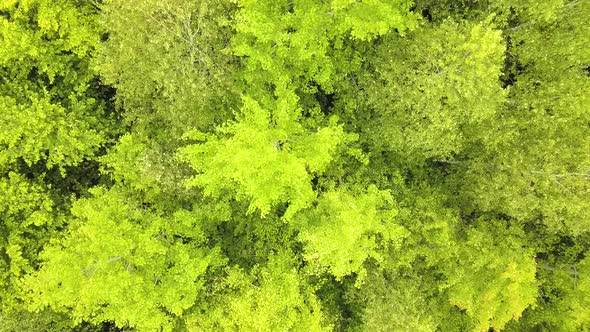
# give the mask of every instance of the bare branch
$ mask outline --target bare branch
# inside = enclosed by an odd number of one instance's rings
[[[557,271],[565,272],[573,276],[576,276],[576,278],[579,274],[574,265],[573,268],[568,271],[550,266],[536,263],[536,267],[541,269],[550,271],[554,272]]]

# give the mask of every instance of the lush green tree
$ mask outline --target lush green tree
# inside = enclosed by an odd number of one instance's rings
[[[188,330],[241,330],[264,331],[289,330],[321,331],[332,329],[323,316],[321,307],[312,287],[306,283],[295,267],[292,256],[285,253],[278,253],[269,255],[267,264],[254,266],[249,273],[236,266],[228,267],[225,272],[225,277],[219,280],[211,292],[207,300],[202,302],[186,320]]]
[[[509,47],[506,54],[509,65],[508,80],[510,94],[503,110],[496,121],[496,128],[492,131],[494,143],[482,154],[480,149],[472,152],[473,159],[467,177],[460,181],[466,185],[470,198],[479,204],[478,209],[499,211],[521,220],[540,220],[555,231],[577,234],[587,232],[589,219],[588,213],[590,154],[589,126],[590,113],[588,113],[590,80],[586,67],[590,60],[590,55],[585,47],[590,41],[588,24],[584,24],[590,12],[589,3],[584,2],[556,5],[552,12],[542,6],[534,11],[529,7],[516,12],[520,23],[516,26],[507,28]]]
[[[91,5],[78,6],[68,1],[23,1],[3,1],[0,10],[4,13],[0,17],[1,22],[0,57],[1,72],[0,103],[3,113],[1,125],[2,135],[0,139],[3,148],[0,157],[0,164],[4,172],[20,159],[29,165],[42,161],[48,168],[56,165],[61,167],[78,164],[87,156],[93,154],[106,140],[105,134],[108,124],[104,119],[105,102],[98,87],[96,74],[89,66],[89,55],[99,42],[98,28],[93,18],[95,10]]]
[[[117,186],[107,191],[99,187],[92,190],[93,198],[76,201],[71,212],[77,218],[70,223],[66,239],[57,240],[45,249],[42,255],[47,262],[39,272],[23,280],[29,291],[33,310],[42,310],[47,306],[68,313],[77,321],[87,320],[96,324],[106,321],[114,321],[118,327],[132,326],[142,330],[172,330],[178,319],[199,297],[207,270],[224,263],[217,248],[207,246],[205,236],[199,228],[199,219],[188,211],[178,210],[168,218],[163,217],[140,200],[134,201]]]
[[[96,65],[104,81],[117,89],[117,101],[124,123],[151,140],[152,144],[174,145],[188,128],[210,129],[211,124],[219,124],[231,115],[232,108],[237,102],[232,80],[237,60],[227,50],[232,29],[229,22],[235,6],[231,1],[153,1],[139,0],[135,1],[107,0],[102,7],[101,25],[106,31],[104,35],[105,42],[99,49]]]
[[[523,331],[535,328],[543,330],[573,331],[580,330],[585,331],[589,328],[590,316],[587,311],[588,291],[587,287],[588,279],[588,235],[576,238],[542,234],[544,242],[543,248],[538,248],[537,273],[537,278],[540,284],[539,289],[539,298],[537,305],[527,310],[519,321],[513,321],[508,325],[507,330],[514,331]]]
[[[100,39],[96,8],[90,3],[79,3],[71,1],[0,1],[0,239],[0,308],[3,330],[60,330],[74,327],[68,315],[59,315],[49,310],[38,314],[26,313],[23,307],[23,295],[19,280],[37,269],[40,264],[39,253],[50,240],[59,235],[67,224],[70,202],[76,196],[85,195],[86,190],[99,181],[98,166],[94,159],[116,131],[110,118],[110,90],[101,85],[97,75],[90,65],[90,59]]]
[[[279,203],[289,203],[284,218],[289,219],[297,212],[310,206],[316,195],[313,190],[311,181],[313,177],[321,175],[335,154],[338,147],[353,138],[344,134],[341,127],[337,125],[335,117],[328,126],[311,133],[307,131],[293,119],[277,119],[273,124],[270,119],[270,112],[266,111],[254,100],[245,99],[242,108],[243,118],[218,130],[223,135],[220,139],[214,135],[208,137],[199,132],[188,136],[206,141],[202,144],[195,144],[182,149],[182,154],[200,174],[190,180],[189,185],[204,188],[205,195],[221,196],[229,191],[236,200],[250,200],[249,213],[259,209],[262,216],[268,214],[271,208]],[[280,108],[275,114],[282,113]]]
[[[86,331],[99,330],[174,331],[228,330],[383,331],[574,331],[590,329],[589,137],[590,45],[589,1],[473,0],[454,1],[358,0],[201,1],[109,0],[0,0],[0,273],[0,330]]]
[[[504,47],[500,32],[487,22],[475,23],[456,23],[450,19],[440,24],[427,26],[405,37],[393,36],[382,40],[369,64],[374,67],[366,70],[361,80],[361,88],[366,94],[365,112],[371,112],[371,118],[364,125],[365,137],[373,141],[374,148],[393,152],[409,162],[422,162],[427,159],[447,159],[459,154],[469,146],[485,140],[493,118],[503,103],[505,93],[498,83],[502,68]]]

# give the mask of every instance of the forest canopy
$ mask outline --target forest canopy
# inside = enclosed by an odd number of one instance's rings
[[[0,0],[0,331],[590,331],[590,0]]]

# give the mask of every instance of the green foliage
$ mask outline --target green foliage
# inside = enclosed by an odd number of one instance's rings
[[[113,320],[118,327],[132,326],[144,330],[163,329],[170,332],[175,325],[175,320],[193,305],[203,286],[203,276],[209,267],[221,263],[218,250],[203,246],[204,235],[189,212],[178,211],[168,219],[163,218],[153,211],[132,200],[117,188],[106,191],[100,188],[92,189],[94,198],[77,201],[71,211],[77,220],[71,223],[67,237],[45,248],[42,258],[48,262],[35,274],[25,279],[25,287],[30,290],[31,308],[36,311],[49,306],[56,310],[68,312],[79,322],[84,318],[94,323]],[[184,243],[183,238],[191,238],[190,243]]]
[[[175,158],[177,148],[184,144],[180,137],[190,130],[197,129],[206,131],[228,119],[239,100],[233,80],[233,74],[236,69],[236,59],[225,51],[229,44],[232,28],[228,25],[235,6],[229,1],[177,1],[173,3],[157,1],[124,1],[114,0],[105,2],[101,7],[100,26],[104,30],[102,43],[93,62],[94,67],[101,73],[101,79],[116,88],[117,93],[116,104],[118,117],[126,132],[101,160],[103,169],[115,182],[122,181],[131,187],[151,197],[190,196],[179,183],[185,180],[188,169]]]
[[[488,331],[490,327],[500,330],[512,319],[518,319],[527,307],[535,303],[537,292],[535,276],[536,269],[532,251],[522,242],[523,231],[514,226],[507,226],[499,221],[480,220],[476,227],[468,229],[466,242],[462,246],[459,252],[458,263],[448,275],[447,285],[448,289],[449,302],[466,311],[474,320],[473,331]]]
[[[67,331],[84,332],[113,331],[109,328],[109,324],[105,324],[98,326],[85,323],[77,325],[65,314],[60,314],[47,310],[37,313],[33,313],[23,310],[24,311],[3,313],[0,314],[0,320],[2,324],[0,327],[0,331],[5,332],[19,331],[36,332],[63,332]]]
[[[89,5],[78,7],[68,1],[25,1],[16,5],[11,1],[3,1],[0,9],[7,15],[0,17],[0,101],[2,113],[0,144],[0,168],[3,172],[20,158],[30,165],[44,159],[48,167],[56,165],[75,165],[92,153],[106,140],[105,131],[107,124],[100,115],[104,109],[104,102],[97,100],[101,93],[94,88],[96,84],[95,74],[89,67],[89,54],[96,47],[98,40],[96,24],[92,19],[93,9]]]
[[[546,267],[544,273],[547,281],[543,286],[544,298],[542,304],[542,310],[533,311],[528,315],[529,322],[557,330],[567,331],[580,330],[585,331],[590,329],[590,316],[588,299],[590,298],[590,293],[588,273],[588,257],[577,264],[573,265],[565,264],[556,268]]]
[[[448,18],[461,19],[477,20],[489,13],[488,8],[494,3],[488,0],[415,0],[416,11],[422,13],[428,21],[441,22]]]
[[[524,331],[529,330],[533,327],[540,330],[571,331],[586,331],[589,327],[590,317],[587,311],[588,290],[585,286],[588,277],[587,268],[588,238],[587,234],[576,238],[551,235],[540,234],[545,240],[545,248],[539,249],[537,264],[537,277],[541,282],[539,289],[539,298],[537,306],[526,311],[521,319],[510,323],[507,327],[507,331]]]
[[[538,15],[536,20],[525,16],[518,18],[530,20],[508,29],[510,42],[507,57],[512,67],[507,83],[511,84],[509,98],[504,109],[496,120],[497,129],[493,131],[493,143],[486,151],[476,150],[471,153],[473,160],[465,177],[460,180],[472,200],[478,203],[478,209],[500,211],[520,220],[541,219],[549,227],[555,231],[577,234],[587,231],[589,222],[588,207],[590,188],[588,173],[590,167],[589,112],[590,99],[587,93],[590,89],[590,76],[585,68],[590,61],[590,54],[585,46],[590,42],[590,31],[585,23],[590,12],[589,4],[585,1],[560,7],[551,14],[554,18],[548,22],[544,7],[527,15]]]
[[[227,117],[235,101],[231,79],[235,60],[223,50],[228,46],[230,33],[229,19],[234,7],[230,1],[177,1],[173,3],[153,0],[107,0],[102,8],[101,24],[106,33],[107,40],[100,49],[96,66],[105,82],[117,88],[117,103],[121,109],[124,122],[134,126],[138,132],[159,144],[171,144],[189,128],[206,129],[212,123],[219,123]]]
[[[75,3],[71,1],[54,1],[33,0],[29,1],[0,1],[0,281],[0,315],[7,330],[64,330],[74,326],[67,315],[57,315],[50,311],[34,315],[25,311],[20,279],[35,272],[40,266],[39,253],[50,240],[62,232],[66,224],[69,205],[74,195],[84,194],[90,184],[96,183],[95,175],[90,172],[89,162],[109,140],[115,131],[109,118],[109,91],[98,83],[98,78],[89,64],[91,56],[99,42],[95,8],[89,3]]]
[[[590,1],[473,0],[278,0],[167,1],[145,0],[0,0],[0,331],[236,331],[579,331],[590,330],[590,196],[590,51]]]
[[[330,326],[326,325],[318,301],[313,293],[313,289],[303,281],[292,264],[292,258],[286,254],[280,253],[269,257],[266,266],[255,266],[249,274],[236,267],[227,267],[225,276],[215,288],[207,301],[203,301],[194,314],[187,319],[187,329],[192,330],[236,330],[261,331],[294,330],[316,331],[331,330]]]
[[[348,71],[339,58],[337,52],[344,48],[348,37],[359,40],[372,40],[396,28],[401,33],[416,27],[417,15],[408,12],[411,3],[405,0],[395,1],[325,1],[307,0],[291,1],[284,0],[280,1],[238,1],[240,8],[236,20],[237,33],[233,40],[233,53],[243,57],[247,71],[243,74],[247,82],[259,84],[266,82],[273,83],[276,97],[285,96],[285,89],[294,88],[313,89],[313,84],[319,85],[324,91],[331,92],[338,76]],[[348,59],[354,63],[357,59]]]
[[[393,207],[393,199],[387,191],[379,191],[376,187],[370,186],[367,193],[359,193],[344,190],[324,193],[318,200],[317,206],[300,217],[302,225],[299,237],[305,244],[305,257],[309,263],[327,267],[332,275],[339,279],[352,273],[358,274],[360,282],[366,272],[363,267],[363,263],[370,258],[379,261],[383,261],[379,248],[391,245],[398,247],[404,237],[408,235],[404,228],[394,223],[395,211]]]
[[[206,195],[220,197],[228,192],[239,201],[246,200],[250,201],[248,213],[258,209],[263,217],[270,212],[271,207],[279,203],[290,203],[284,217],[289,220],[295,212],[310,206],[315,197],[311,183],[311,177],[320,175],[331,160],[339,145],[352,138],[342,132],[342,128],[331,121],[330,126],[319,129],[313,133],[308,133],[295,121],[287,117],[283,119],[281,109],[276,110],[277,115],[272,123],[270,119],[270,113],[261,108],[254,100],[245,99],[242,111],[244,118],[217,130],[223,137],[207,136],[201,133],[192,133],[192,138],[207,140],[202,144],[189,145],[181,150],[183,156],[199,174],[189,181],[189,185],[203,187]]]
[[[0,286],[3,292],[0,303],[3,309],[18,305],[18,289],[15,285],[19,277],[32,272],[38,264],[37,254],[47,241],[47,237],[60,226],[53,216],[54,203],[46,193],[43,187],[38,184],[33,184],[21,176],[11,172],[7,178],[0,178],[0,216],[2,216],[2,223],[0,227],[0,268]]]
[[[402,273],[394,275],[373,270],[368,276],[366,281],[362,288],[354,293],[353,301],[362,305],[361,322],[359,329],[374,331],[435,331],[438,325],[436,321],[436,314],[445,303],[436,303],[433,294],[424,294],[431,289],[425,287],[424,279],[417,275],[403,275]]]
[[[487,23],[456,23],[452,21],[446,21],[438,25],[426,27],[404,38],[394,36],[383,40],[376,52],[376,57],[373,61],[375,68],[370,77],[363,78],[363,87],[367,94],[367,107],[375,113],[374,120],[367,124],[371,131],[369,135],[381,149],[391,150],[409,160],[423,160],[427,158],[447,158],[461,152],[467,144],[482,139],[481,133],[490,126],[490,120],[498,110],[504,99],[504,92],[498,83],[503,63],[502,55],[504,50],[500,33]]]

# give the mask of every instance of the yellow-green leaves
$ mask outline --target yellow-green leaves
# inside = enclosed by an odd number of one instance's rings
[[[38,253],[54,233],[55,229],[61,226],[59,222],[55,220],[54,210],[55,204],[42,184],[32,183],[23,176],[13,172],[6,177],[0,177],[0,252],[3,253],[0,259],[0,311],[18,309],[20,294],[17,280],[24,275],[32,272],[38,265]]]
[[[318,267],[327,267],[336,278],[340,279],[353,273],[357,273],[360,282],[366,273],[362,265],[367,259],[372,258],[379,262],[383,260],[378,250],[379,247],[392,245],[399,247],[404,237],[408,235],[405,229],[394,222],[396,212],[391,195],[386,191],[379,191],[376,187],[370,186],[366,193],[355,190],[350,191],[342,189],[338,191],[324,193],[319,197],[317,206],[302,214],[300,218],[301,226],[299,237],[306,245],[305,259]]]
[[[569,278],[565,278],[567,293],[568,297],[571,296],[571,300],[570,304],[564,303],[569,310],[567,310],[570,322],[573,328],[587,329],[590,328],[590,258],[588,257],[581,261],[577,268],[566,270],[568,272]]]
[[[105,42],[101,44],[95,64],[105,82],[117,88],[117,98],[123,114],[122,119],[137,130],[151,137],[153,142],[169,148],[177,143],[177,139],[193,126],[205,131],[214,123],[219,123],[227,119],[236,101],[233,84],[234,58],[225,52],[230,34],[227,22],[233,13],[232,1],[197,1],[183,0],[174,2],[151,0],[111,0],[104,3],[100,22],[107,33]]]
[[[121,189],[115,188],[108,191],[99,188],[93,190],[94,198],[78,201],[71,211],[77,218],[72,224],[66,238],[47,247],[42,256],[46,262],[39,272],[25,279],[25,285],[30,293],[31,309],[37,311],[49,306],[57,310],[68,312],[78,321],[87,320],[97,323],[104,321],[114,321],[118,327],[132,326],[142,330],[158,330],[171,331],[177,318],[195,303],[204,282],[202,278],[209,266],[219,259],[218,252],[202,245],[203,236],[197,225],[192,224],[192,233],[178,232],[175,223],[187,223],[187,219],[181,215],[176,218],[165,219],[139,202],[126,197]],[[183,239],[191,239],[185,244]]]
[[[17,312],[22,311],[22,299],[16,278],[33,272],[39,265],[38,254],[54,235],[64,228],[64,213],[69,207],[67,203],[75,191],[79,193],[87,188],[88,180],[95,175],[82,171],[84,177],[68,177],[68,172],[75,173],[77,167],[87,163],[108,139],[112,129],[109,119],[104,115],[107,101],[94,73],[89,67],[89,58],[100,38],[95,20],[97,11],[89,2],[30,0],[26,1],[0,1],[0,234],[1,270],[0,301],[2,305]]]
[[[241,1],[236,23],[237,33],[233,40],[233,50],[236,55],[243,57],[247,68],[243,77],[250,84],[268,82],[274,84],[279,91],[284,88],[305,89],[316,84],[331,93],[334,84],[339,78],[340,73],[349,71],[344,67],[338,67],[333,56],[335,51],[343,48],[343,42],[350,37],[361,40],[369,41],[396,28],[401,33],[416,27],[417,16],[409,12],[410,2],[406,1],[336,1],[329,3],[312,0],[304,0],[290,1]]]
[[[65,165],[77,165],[84,157],[92,154],[104,140],[104,136],[93,128],[83,117],[82,109],[93,105],[72,105],[67,109],[58,104],[53,104],[48,97],[35,96],[31,93],[27,102],[19,103],[15,98],[0,96],[0,108],[4,114],[0,120],[0,146],[4,146],[0,153],[0,169],[6,168],[20,158],[30,165],[36,163],[41,160],[45,162],[48,168]]]
[[[439,0],[41,0],[0,0],[0,313],[0,330],[275,331],[493,331],[583,330],[589,327],[590,124],[590,2],[579,0]]]
[[[504,100],[504,92],[499,84],[504,52],[500,31],[485,23],[473,24],[447,21],[439,25],[428,26],[411,34],[407,38],[387,37],[377,50],[378,57],[373,60],[376,67],[376,77],[366,77],[363,84],[368,93],[368,104],[378,116],[371,124],[375,143],[411,159],[422,158],[445,158],[462,151],[468,142],[477,140],[491,129],[489,121],[496,113]]]
[[[446,304],[434,302],[428,295],[434,289],[424,286],[432,281],[430,276],[415,274],[411,275],[393,274],[374,269],[367,276],[361,287],[353,291],[357,301],[363,304],[361,329],[367,331],[404,331],[427,332],[435,331],[440,324],[436,320],[435,314],[444,310]]]
[[[403,35],[406,31],[415,29],[419,20],[419,16],[414,13],[408,12],[413,2],[404,0],[390,1],[369,0],[353,1],[346,1],[334,0],[332,3],[333,14],[336,18],[335,22],[336,29],[345,32],[350,31],[351,38],[368,41],[386,34],[395,28],[398,33]]]
[[[473,331],[488,331],[490,327],[501,330],[510,320],[519,318],[527,307],[535,303],[537,295],[537,283],[535,277],[536,269],[532,251],[526,247],[522,237],[524,232],[515,226],[508,226],[499,221],[480,220],[475,228],[467,229],[467,241],[463,244],[457,259],[457,265],[449,271],[448,288],[449,302],[465,310],[474,322]]]
[[[250,203],[248,212],[260,211],[263,217],[278,203],[289,203],[284,218],[289,219],[297,212],[310,206],[316,195],[313,190],[311,181],[313,177],[321,174],[337,152],[337,148],[351,138],[333,121],[330,126],[306,132],[294,121],[284,123],[284,119],[271,118],[271,113],[252,100],[245,97],[242,109],[243,115],[240,120],[219,129],[219,134],[207,136],[206,141],[200,144],[189,145],[181,150],[182,157],[199,173],[187,183],[191,186],[202,187],[206,195],[218,197],[229,195],[240,201],[244,200]]]
[[[95,22],[91,19],[92,9],[87,6],[76,7],[69,1],[40,1],[21,1],[18,6],[4,3],[4,9],[9,15],[0,17],[0,111],[2,115],[0,122],[0,170],[20,158],[30,165],[40,160],[47,162],[48,169],[54,166],[75,165],[89,155],[93,154],[106,139],[108,122],[101,118],[103,102],[95,100],[99,91],[93,89],[94,73],[88,68],[89,54],[96,46],[98,38]]]
[[[501,211],[521,221],[538,219],[555,232],[564,232],[577,235],[588,231],[590,223],[590,153],[590,112],[590,77],[586,69],[590,59],[590,53],[587,46],[590,42],[590,27],[587,23],[590,12],[590,3],[586,1],[574,1],[568,5],[559,6],[552,13],[556,18],[545,22],[545,5],[555,6],[561,1],[549,1],[540,6],[535,6],[525,10],[532,16],[520,22],[519,26],[507,29],[508,39],[506,84],[510,86],[508,100],[503,110],[494,120],[494,130],[489,133],[487,140],[490,144],[484,149],[474,149],[470,157],[477,159],[461,182],[480,209]],[[510,18],[518,22],[519,16]]]
[[[292,265],[292,257],[283,252],[269,257],[268,263],[264,266],[255,266],[249,274],[237,267],[227,267],[226,276],[219,286],[219,290],[206,301],[201,302],[197,312],[187,318],[187,328],[195,330],[208,330],[231,331],[237,330],[256,331],[298,330],[305,331],[329,331],[333,328],[326,322],[318,300],[311,287],[305,283],[298,272]]]

